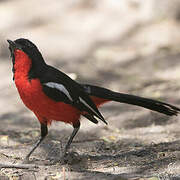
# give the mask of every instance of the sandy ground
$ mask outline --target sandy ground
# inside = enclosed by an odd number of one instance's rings
[[[21,37],[28,37],[37,44],[49,64],[53,65],[67,73],[75,73],[77,81],[99,85],[118,91],[161,100],[180,106],[180,52],[179,23],[169,19],[153,21],[146,23],[132,7],[127,10],[132,12],[127,14],[115,5],[110,6],[105,0],[102,6],[94,1],[87,3],[79,0],[76,6],[72,0],[57,6],[57,1],[53,1],[49,7],[45,2],[45,9],[38,11],[41,4],[35,4],[22,0],[18,1],[0,1],[0,15],[3,15],[0,39],[2,45],[0,49],[0,87],[1,91],[0,100],[0,119],[1,123],[0,138],[0,164],[7,163],[19,164],[39,137],[39,124],[34,115],[26,109],[20,100],[12,79],[11,65],[6,38],[15,39]],[[103,105],[101,111],[108,122],[108,127],[102,123],[95,125],[82,118],[81,128],[71,147],[71,152],[67,164],[61,161],[62,150],[72,130],[71,126],[61,123],[54,122],[49,129],[49,133],[43,144],[31,155],[31,164],[38,166],[27,169],[7,168],[0,168],[0,179],[44,180],[59,179],[91,179],[112,180],[131,179],[146,179],[150,180],[163,179],[180,179],[180,116],[170,117],[146,110],[142,108],[129,105],[113,103]],[[55,14],[55,9],[61,12]],[[33,7],[35,13],[31,12]],[[46,7],[49,10],[47,14]]]

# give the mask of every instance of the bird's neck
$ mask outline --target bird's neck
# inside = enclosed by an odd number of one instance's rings
[[[32,61],[28,56],[27,54],[26,54],[22,51],[18,49],[14,51],[14,57],[15,59],[13,67],[14,71],[14,79],[16,80],[20,78],[27,78],[28,80],[28,74],[32,66]]]

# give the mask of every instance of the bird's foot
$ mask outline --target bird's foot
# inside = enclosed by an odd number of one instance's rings
[[[22,164],[29,164],[30,163],[29,158],[30,157],[26,156],[23,161]]]

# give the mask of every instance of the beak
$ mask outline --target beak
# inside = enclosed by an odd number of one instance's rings
[[[20,45],[14,42],[15,41],[8,40],[7,41],[9,44],[9,49],[11,53],[11,57],[13,57],[14,51],[16,49],[21,49]]]
[[[17,48],[17,46],[15,42],[10,40],[7,40],[8,44],[9,42],[9,47],[11,51],[14,51],[15,48]]]

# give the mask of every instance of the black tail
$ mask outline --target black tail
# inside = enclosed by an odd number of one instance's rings
[[[161,113],[171,116],[176,115],[180,112],[180,109],[177,107],[170,104],[159,101],[141,97],[127,94],[120,93],[114,92],[110,90],[101,87],[90,85],[81,85],[85,88],[84,89],[89,95],[94,96],[112,101],[113,101],[130,104],[139,106]]]

